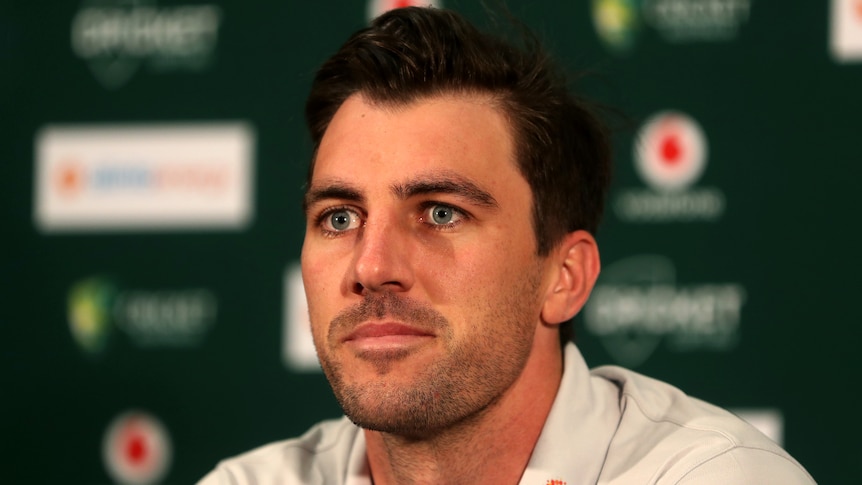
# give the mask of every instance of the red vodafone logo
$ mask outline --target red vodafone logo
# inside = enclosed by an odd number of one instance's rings
[[[421,7],[442,7],[442,3],[438,0],[370,0],[368,4],[367,14],[369,20],[374,18],[390,10],[401,8],[414,6]]]
[[[680,112],[666,111],[654,115],[645,122],[638,135],[634,152],[635,166],[642,179],[655,189],[663,191],[677,191],[689,188],[702,174],[706,165],[707,143],[702,130],[695,120]]]
[[[153,416],[141,411],[130,411],[119,416],[112,421],[107,430],[103,442],[103,456],[108,473],[114,481],[121,484],[142,485],[159,483],[166,474],[170,464],[172,451],[169,437],[165,427]]]

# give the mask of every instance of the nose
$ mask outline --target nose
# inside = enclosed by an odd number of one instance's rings
[[[396,292],[403,292],[412,288],[414,275],[410,258],[411,254],[409,229],[392,219],[386,220],[379,218],[375,220],[369,219],[362,228],[354,249],[354,258],[349,284],[352,292],[363,295],[369,292],[391,291]]]

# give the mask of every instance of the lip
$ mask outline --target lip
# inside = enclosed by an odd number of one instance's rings
[[[365,323],[360,325],[344,338],[343,343],[359,352],[381,352],[399,350],[404,350],[424,344],[435,337],[434,333],[405,324],[394,322],[387,322],[383,323]]]
[[[393,337],[432,337],[435,335],[424,330],[404,324],[393,322],[387,322],[385,323],[366,323],[359,326],[344,339],[345,342],[379,339],[383,339]]]

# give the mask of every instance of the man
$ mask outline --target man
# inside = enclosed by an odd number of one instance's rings
[[[633,483],[810,484],[814,481],[793,458],[749,425],[729,413],[688,396],[673,387],[614,366],[589,371],[577,349],[560,330],[583,307],[600,271],[599,254],[594,238],[609,180],[610,158],[606,132],[584,103],[568,94],[564,81],[532,40],[517,48],[482,34],[455,13],[426,7],[392,10],[355,35],[318,72],[307,105],[307,119],[315,147],[305,197],[307,228],[302,254],[302,269],[314,339],[322,367],[347,418],[318,424],[300,438],[273,444],[221,463],[201,484],[534,484]]]

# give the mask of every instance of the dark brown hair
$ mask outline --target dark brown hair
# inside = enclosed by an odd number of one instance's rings
[[[534,230],[539,254],[544,256],[570,232],[583,229],[595,234],[599,224],[610,179],[610,146],[608,132],[589,104],[570,92],[566,77],[545,52],[536,38],[525,29],[521,29],[521,39],[515,43],[480,31],[457,13],[448,10],[422,7],[410,7],[392,10],[373,20],[370,26],[355,33],[317,72],[306,105],[306,120],[312,139],[315,155],[325,131],[337,110],[349,96],[360,92],[369,102],[398,105],[437,95],[467,93],[489,95],[507,117],[513,129],[518,168],[529,184],[533,195]],[[314,167],[313,157],[308,177],[310,182]]]

